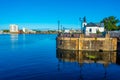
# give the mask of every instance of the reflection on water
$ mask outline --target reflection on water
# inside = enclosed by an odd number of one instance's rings
[[[119,64],[120,62],[120,57],[119,57],[120,55],[116,52],[96,52],[80,51],[69,51],[61,50],[57,50],[56,56],[59,62],[65,63],[69,63],[73,64],[74,63],[78,63],[80,70],[80,74],[79,79],[82,80],[87,80],[91,79],[89,80],[96,78],[96,79],[105,80],[109,79],[112,80],[111,76],[116,78],[118,78],[118,76],[116,76],[117,73],[118,75],[117,71],[115,74],[115,76],[111,75],[112,76],[108,75],[113,73],[110,72],[112,71],[107,69],[111,68],[109,67],[115,64]],[[92,78],[87,79],[92,73],[95,76],[90,76]],[[104,65],[99,67],[98,66],[98,65]],[[59,65],[59,71],[60,69],[60,63]],[[103,68],[103,71],[99,69]],[[100,79],[99,76],[102,76]],[[92,66],[93,68],[90,67]],[[94,71],[95,69],[95,73]],[[87,77],[86,75],[87,73]]]
[[[11,34],[10,37],[11,37],[11,41],[14,42],[18,40],[18,34]]]
[[[119,80],[120,78],[119,74],[120,72],[120,62],[120,53],[112,52],[102,52],[104,53],[96,52],[87,52],[71,51],[67,51],[57,50],[57,54],[56,51],[56,40],[55,40],[57,35],[53,35],[31,34],[23,34],[15,35],[17,34],[9,35],[11,34],[7,35],[0,35],[0,80],[106,80]],[[13,48],[10,47],[13,46]],[[57,55],[57,59],[56,57]]]
[[[86,51],[87,52],[83,51],[84,52],[78,51],[69,51],[57,50],[57,57],[60,61],[67,62],[78,62],[79,64],[88,63],[100,63],[105,65],[106,66],[107,66],[111,63],[116,63],[116,52],[92,52],[94,51],[90,52]]]
[[[54,40],[55,40],[56,36],[57,35],[52,35],[38,34],[34,35],[36,34],[11,34],[9,35],[0,35],[0,42],[3,42],[1,43],[0,44],[8,47],[8,46],[13,50],[21,48],[24,48],[25,50],[25,47],[29,47],[30,45],[34,45],[35,43],[39,43],[39,42],[47,40],[45,41],[49,40],[47,41]]]
[[[54,74],[55,76],[57,72],[56,67],[57,62],[56,60],[55,53],[56,47],[56,43],[55,38],[56,40],[56,35],[52,35],[32,34],[10,34],[4,35],[6,34],[1,34],[0,37],[0,80],[51,80],[49,79],[54,80]],[[62,78],[61,80],[63,80]],[[54,65],[51,65],[52,64]]]
[[[117,52],[117,56],[116,63],[120,65],[120,52]]]
[[[18,40],[18,34],[11,34],[10,37],[11,43],[11,47],[14,49],[16,47],[18,46],[14,46],[17,44]]]

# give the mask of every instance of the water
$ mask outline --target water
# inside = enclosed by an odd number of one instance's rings
[[[93,52],[80,52],[76,51],[69,52],[71,51],[66,51],[56,50],[56,35],[35,34],[31,34],[21,35],[13,34],[11,35],[0,35],[0,80],[97,80],[120,80],[120,74],[119,76],[120,70],[120,65],[119,58],[120,58],[117,53],[113,52],[115,53],[110,52],[108,53],[100,53],[98,54],[97,52],[91,53]]]

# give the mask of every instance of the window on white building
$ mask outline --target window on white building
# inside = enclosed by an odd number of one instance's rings
[[[92,32],[92,29],[90,27],[89,32]]]

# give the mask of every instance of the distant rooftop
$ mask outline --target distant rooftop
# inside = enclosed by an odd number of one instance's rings
[[[87,24],[86,27],[93,27],[98,26],[94,23],[91,22]]]
[[[87,24],[86,27],[96,27],[96,26],[100,27],[104,27],[104,23],[93,23],[91,22]]]

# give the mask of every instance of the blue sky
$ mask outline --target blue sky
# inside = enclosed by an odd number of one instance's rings
[[[112,15],[115,16],[120,19],[120,6],[119,8],[120,1],[118,0],[0,0],[0,29],[5,29],[9,28],[9,24],[17,24],[21,27],[19,28],[25,27],[33,29],[57,29],[57,21],[60,20],[62,25],[65,27],[79,28],[80,25],[79,21],[79,17],[83,17],[86,16],[87,20],[87,22],[97,22],[101,21],[104,17],[107,17]]]

